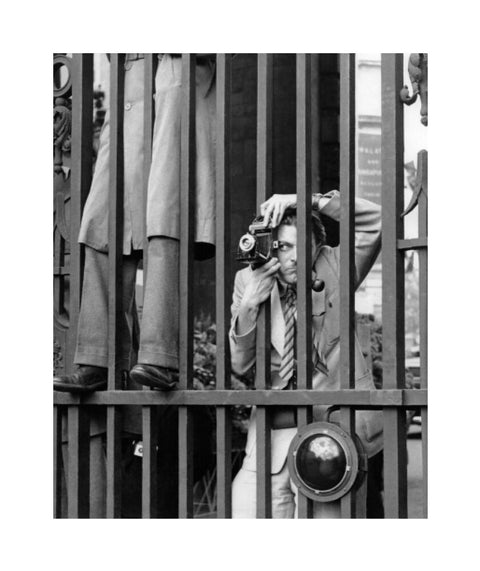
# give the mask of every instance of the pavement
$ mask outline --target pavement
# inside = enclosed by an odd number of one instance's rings
[[[408,459],[407,472],[407,481],[408,519],[424,518],[423,507],[423,488],[422,459],[422,447],[421,426],[417,425],[412,425],[410,429],[407,444]]]

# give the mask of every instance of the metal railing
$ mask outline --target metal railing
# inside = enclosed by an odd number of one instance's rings
[[[240,404],[257,407],[257,518],[271,518],[270,457],[270,413],[273,405],[296,405],[299,428],[312,420],[312,406],[319,404],[340,406],[342,427],[349,433],[354,429],[354,410],[376,408],[384,411],[384,442],[385,516],[392,518],[407,517],[406,409],[422,407],[424,516],[427,504],[426,428],[427,424],[426,339],[426,202],[420,199],[420,232],[417,240],[404,240],[401,214],[403,207],[403,109],[398,94],[403,84],[403,57],[397,53],[382,55],[382,113],[383,389],[372,391],[352,390],[354,386],[354,271],[355,123],[355,55],[340,54],[340,191],[342,208],[340,285],[341,389],[333,391],[311,391],[312,364],[311,297],[311,240],[299,240],[298,265],[298,389],[277,391],[270,389],[270,307],[263,306],[258,323],[255,391],[232,391],[228,337],[231,293],[230,194],[230,85],[232,70],[232,55],[216,55],[217,117],[216,184],[216,293],[217,357],[215,390],[193,391],[193,241],[195,194],[195,54],[183,54],[183,105],[181,142],[180,357],[180,389],[169,393],[148,390],[122,391],[121,374],[117,364],[123,233],[123,106],[124,54],[111,54],[110,65],[109,312],[108,390],[82,396],[65,393],[54,394],[55,460],[55,517],[61,514],[62,415],[66,415],[68,436],[68,518],[89,517],[89,412],[94,407],[106,407],[106,517],[121,517],[121,408],[129,404],[143,407],[142,517],[156,517],[157,470],[156,455],[156,412],[158,407],[178,406],[179,518],[193,517],[192,407],[215,406],[216,413],[217,518],[231,518],[232,440],[231,407]],[[55,268],[56,279],[70,278],[69,321],[64,356],[67,373],[71,369],[81,294],[83,251],[76,239],[91,177],[93,55],[74,54],[71,62],[72,80],[72,123],[71,188],[69,236],[57,237],[56,249],[64,260],[65,244],[69,244],[69,266]],[[311,54],[296,55],[296,134],[298,233],[303,236],[311,234],[312,142],[311,125]],[[422,349],[421,390],[405,389],[404,352],[404,253],[414,248],[420,253],[420,304]],[[257,143],[257,206],[272,194],[272,164],[273,54],[258,54]],[[144,210],[151,153],[154,110],[152,101],[156,56],[145,54],[144,149]],[[342,518],[365,517],[362,488],[341,499]],[[298,517],[312,517],[312,501],[299,494]],[[148,273],[148,260],[144,252],[144,271]]]

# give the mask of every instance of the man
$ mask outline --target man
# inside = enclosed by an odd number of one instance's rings
[[[144,54],[126,54],[124,96],[124,207],[122,281],[122,310],[119,334],[121,350],[117,358],[126,380],[126,388],[135,389],[144,385],[161,390],[170,390],[176,387],[178,376],[180,195],[180,159],[182,92],[182,59],[180,54],[159,54],[155,80],[155,117],[151,166],[148,183],[146,229],[144,219],[143,190],[144,144]],[[85,264],[75,357],[76,370],[71,374],[54,378],[54,390],[83,394],[107,388],[108,342],[108,215],[110,136],[109,111],[107,111],[100,138],[98,155],[91,187],[85,206],[78,241],[85,245]],[[214,255],[215,171],[215,76],[214,61],[209,54],[196,54],[196,202],[195,257],[203,260]],[[159,517],[176,517],[177,470],[171,459],[176,455],[176,410],[159,419],[159,433],[171,437],[160,442],[158,456],[162,487],[159,491]],[[91,517],[103,517],[105,512],[105,465],[103,436],[105,432],[104,410],[91,412],[90,423],[92,476],[91,481]],[[123,415],[124,481],[135,482],[134,500],[125,500],[123,518],[139,511],[139,478],[128,470],[136,464],[142,429],[141,407],[125,406]],[[148,252],[148,267],[139,340],[135,295],[136,274],[145,247]],[[199,413],[196,419],[197,431],[203,426],[204,420]],[[67,442],[68,434],[63,429],[63,443]]]
[[[180,54],[160,54],[155,80],[155,118],[151,166],[148,184],[146,229],[148,256],[148,269],[145,287],[138,360],[136,365],[135,328],[135,284],[137,268],[142,256],[145,232],[143,197],[143,156],[144,54],[126,54],[124,104],[124,167],[123,290],[123,309],[120,329],[121,353],[117,357],[123,370],[130,371],[130,377],[134,382],[162,390],[175,388],[178,374],[180,190],[180,152],[182,89],[182,63]],[[75,360],[78,367],[74,374],[54,379],[54,388],[61,391],[88,392],[106,388],[108,352],[108,206],[110,139],[109,112],[108,111],[100,138],[100,146],[92,184],[84,210],[78,241],[85,245],[85,267]],[[214,62],[205,54],[199,54],[196,67],[196,119],[197,161],[195,257],[204,260],[214,254],[215,132],[215,99]]]
[[[294,340],[296,314],[295,309],[297,250],[296,195],[275,195],[261,205],[261,212],[274,228],[278,226],[278,255],[257,269],[246,268],[237,273],[234,286],[230,340],[233,372],[243,375],[255,365],[256,337],[256,322],[261,305],[269,300],[271,307],[271,381],[273,389],[291,388],[295,381]],[[340,198],[337,190],[324,195],[313,195],[312,202],[313,241],[312,246],[313,271],[324,286],[320,292],[312,292],[313,373],[312,388],[316,390],[334,390],[340,388],[339,366],[339,249],[326,245],[325,232],[319,213],[338,221],[340,216]],[[271,450],[272,514],[274,518],[295,518],[297,490],[290,479],[287,466],[287,456],[289,445],[296,432],[294,416],[274,411],[272,417]],[[355,245],[356,287],[360,284],[373,264],[380,250],[380,210],[378,206],[365,200],[357,199],[355,205]],[[255,410],[253,408],[249,428],[244,462],[233,483],[233,517],[255,518],[256,514],[256,433]],[[370,458],[382,450],[382,414],[375,411],[356,411],[356,430]],[[355,337],[355,382],[358,389],[373,390],[375,386],[362,354],[359,342]],[[327,503],[314,502],[314,517],[340,517],[339,501]],[[327,420],[327,406],[314,406],[314,421]],[[334,413],[328,416],[332,422],[336,419]]]

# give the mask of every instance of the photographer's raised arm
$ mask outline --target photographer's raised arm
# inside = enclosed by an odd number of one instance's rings
[[[381,243],[381,211],[379,205],[362,198],[355,198],[355,249],[356,283],[357,287],[363,280],[372,266],[380,251]],[[296,208],[297,202],[296,194],[274,194],[260,206],[260,211],[263,216],[271,219],[272,228],[278,226],[287,208]],[[336,189],[325,194],[312,194],[312,208],[318,211],[322,216],[326,216],[338,222],[340,221],[340,194]],[[333,249],[335,255],[338,259],[339,247]]]
[[[260,214],[267,220],[271,219],[271,226],[274,228],[279,225],[287,208],[292,208],[296,209],[297,203],[297,198],[296,194],[275,194],[260,205]],[[326,203],[329,199],[327,198],[323,201],[324,195],[318,194],[312,194],[312,208],[319,210],[321,206],[321,203]]]
[[[260,213],[267,221],[271,218],[271,226],[274,228],[279,225],[283,217],[285,211],[289,208],[296,208],[297,200],[296,194],[274,194],[267,200],[260,205]]]
[[[381,209],[379,205],[363,198],[355,198],[355,251],[356,287],[358,287],[368,273],[376,259],[380,251],[381,245]],[[340,194],[336,189],[323,195],[319,194],[313,195],[315,207],[322,216],[326,216],[338,222],[340,221],[341,206],[340,203]],[[337,260],[339,256],[339,246],[333,249]]]

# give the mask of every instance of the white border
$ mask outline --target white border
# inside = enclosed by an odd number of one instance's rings
[[[476,357],[479,353],[474,327],[478,318],[478,276],[474,245],[478,244],[478,183],[472,168],[478,164],[478,126],[477,18],[467,2],[446,3],[336,2],[333,7],[314,2],[194,2],[171,3],[121,2],[105,4],[84,1],[73,6],[49,2],[21,2],[2,10],[8,36],[4,37],[2,106],[6,125],[2,138],[4,214],[2,227],[4,256],[3,298],[7,316],[4,330],[4,437],[2,478],[4,535],[4,557],[15,569],[35,565],[52,569],[130,569],[143,565],[202,569],[259,567],[263,565],[283,569],[332,566],[342,568],[403,570],[408,566],[438,565],[469,569],[476,558],[478,495],[476,484],[478,463],[476,419],[478,412]],[[51,516],[51,214],[51,54],[55,51],[123,51],[330,52],[409,51],[416,47],[429,51],[430,229],[430,518],[426,521],[231,522],[131,521],[112,522],[52,521]]]

